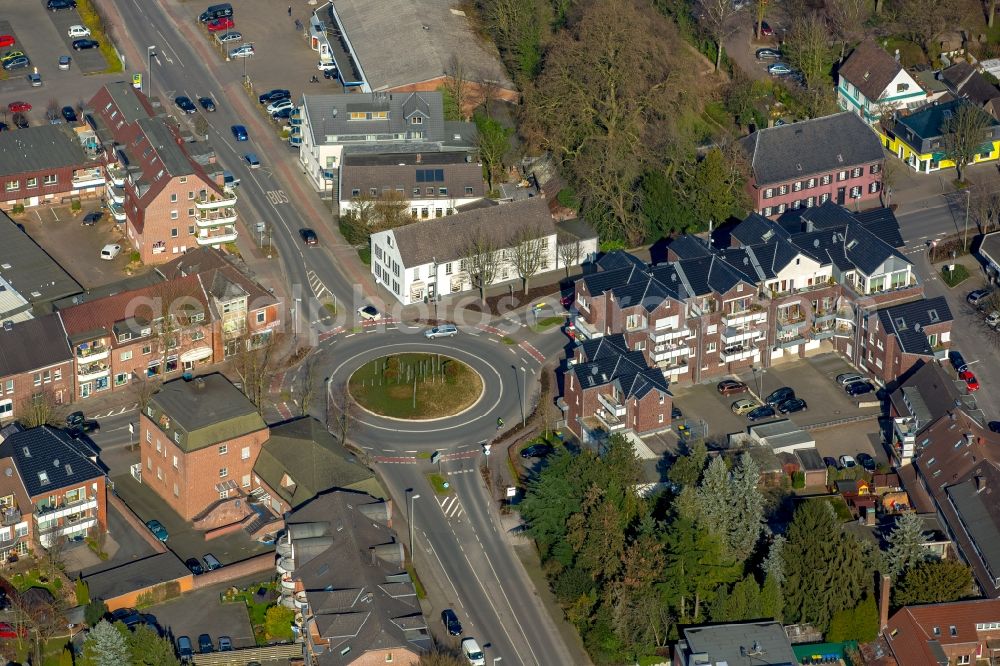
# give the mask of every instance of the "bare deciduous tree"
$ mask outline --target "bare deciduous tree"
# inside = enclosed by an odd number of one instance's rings
[[[240,379],[243,385],[242,389],[247,398],[262,412],[264,407],[264,400],[268,391],[268,383],[274,368],[275,360],[276,337],[270,334],[264,343],[254,348],[252,344],[252,339],[249,335],[238,341],[239,351],[230,358],[230,366],[232,370]]]
[[[57,404],[52,390],[44,390],[22,400],[17,409],[17,418],[24,426],[31,428],[55,423]]]
[[[11,597],[12,606],[16,614],[20,616],[20,620],[27,629],[34,634],[34,650],[37,663],[42,663],[42,652],[48,641],[66,630],[65,606],[62,599],[51,595],[47,597],[37,592],[37,588],[31,588],[26,592],[31,595],[17,594]]]
[[[469,105],[471,88],[469,76],[462,59],[454,55],[450,59],[446,71],[447,79],[445,85],[455,102],[459,116],[466,119],[468,115],[466,110]]]
[[[540,229],[526,226],[517,230],[509,241],[512,247],[512,262],[517,273],[522,281],[524,294],[528,294],[530,279],[537,274],[547,262],[548,244]]]
[[[346,383],[340,383],[331,387],[329,398],[329,420],[328,427],[336,434],[342,444],[346,444],[348,434],[352,425],[356,408]]]
[[[571,267],[579,264],[581,260],[582,248],[579,238],[565,232],[561,232],[557,237],[557,251],[559,258],[563,264],[567,279],[569,276]]]
[[[965,101],[955,108],[950,118],[946,119],[941,128],[943,133],[946,153],[951,160],[955,162],[958,181],[962,180],[965,166],[973,162],[975,158],[981,151],[983,144],[989,140],[988,133],[990,118],[985,111],[971,101]]]
[[[818,89],[824,86],[829,77],[834,58],[830,43],[830,30],[823,18],[817,12],[794,18],[787,38],[782,46],[782,50],[789,64],[801,71],[808,89]]]
[[[138,405],[139,411],[144,411],[148,405],[152,396],[158,389],[160,384],[158,380],[148,377],[145,372],[140,371],[132,374],[131,385],[132,391]]]
[[[716,72],[720,69],[725,40],[735,31],[737,23],[733,18],[742,11],[730,0],[706,0],[701,4],[702,12],[700,19],[706,29],[716,43],[717,49],[715,64]]]
[[[466,242],[462,269],[467,272],[473,287],[479,290],[481,301],[485,304],[485,291],[494,281],[498,273],[500,265],[503,259],[502,252],[494,238],[484,230],[480,229],[468,235]]]
[[[866,26],[872,12],[872,5],[870,0],[826,0],[826,13],[832,32],[841,43],[840,58],[844,57],[847,46],[860,40],[866,33]]]
[[[317,356],[311,355],[304,360],[300,369],[299,386],[299,403],[301,415],[306,416],[315,398],[319,385],[317,381]]]
[[[352,199],[352,209],[343,216],[341,220],[347,242],[357,245],[366,245],[372,233],[402,226],[415,221],[410,212],[409,201],[404,194],[393,190],[374,196],[364,193]]]
[[[476,78],[478,89],[479,104],[483,107],[483,111],[488,117],[492,117],[492,103],[498,99],[500,89],[500,76],[498,72],[494,71],[480,72]]]

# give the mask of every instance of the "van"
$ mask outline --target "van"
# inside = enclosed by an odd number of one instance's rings
[[[235,178],[233,174],[229,171],[224,170],[223,172],[224,188],[228,189],[232,189],[238,187],[240,183],[240,178]]]
[[[117,244],[108,244],[103,247],[100,253],[101,259],[106,260],[112,260],[117,257],[121,250],[121,246]]]
[[[485,656],[474,638],[469,637],[462,640],[461,647],[464,655],[471,666],[485,666]]]
[[[212,554],[207,554],[202,557],[205,563],[208,571],[212,571],[221,568],[222,566],[221,562]]]
[[[215,5],[209,6],[205,11],[200,14],[199,19],[200,23],[206,23],[215,19],[223,17],[229,17],[233,16],[233,9],[230,3],[222,3]]]

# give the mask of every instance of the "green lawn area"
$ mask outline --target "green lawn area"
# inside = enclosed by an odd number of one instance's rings
[[[941,272],[942,278],[947,285],[952,289],[970,277],[969,273],[965,266],[961,264],[955,264],[955,271],[949,271],[947,267],[942,267]]]
[[[37,587],[46,589],[55,596],[57,596],[56,592],[61,589],[63,583],[61,578],[56,578],[46,577],[42,580],[43,576],[38,569],[33,569],[25,573],[16,573],[10,578],[11,582],[18,591],[22,592],[32,587]]]
[[[911,67],[915,65],[928,64],[927,58],[924,54],[922,49],[919,45],[915,43],[900,37],[890,37],[883,40],[883,47],[890,56],[894,54],[897,48],[900,52],[900,61],[904,67]]]
[[[426,597],[426,591],[421,581],[417,575],[415,569],[411,564],[407,564],[406,569],[409,574],[415,589],[416,594],[418,599],[422,599]]]
[[[349,392],[361,407],[380,415],[396,418],[440,418],[458,413],[475,403],[482,393],[483,386],[481,377],[467,365],[459,361],[440,354],[399,354],[376,359],[364,365],[355,372],[349,381]]]
[[[276,581],[266,581],[250,585],[242,589],[228,590],[220,596],[223,603],[235,603],[242,602],[246,605],[251,625],[258,645],[267,645],[267,638],[265,629],[266,621],[266,613],[268,608],[275,605],[278,594]],[[259,590],[264,590],[264,595],[258,594]]]
[[[562,324],[565,320],[565,318],[561,316],[550,316],[537,320],[530,328],[535,332],[541,332],[558,325]]]
[[[358,248],[358,253],[360,258],[364,264],[370,266],[371,262],[371,248],[369,247]]]
[[[60,658],[63,652],[68,647],[68,639],[64,637],[50,639],[46,644],[43,649],[41,666],[60,666]],[[31,641],[25,640],[15,647],[15,650],[19,663],[29,663],[29,657],[33,658],[33,650]]]
[[[427,479],[437,494],[446,495],[452,492],[450,485],[446,487],[447,480],[441,474],[435,473],[427,474]]]

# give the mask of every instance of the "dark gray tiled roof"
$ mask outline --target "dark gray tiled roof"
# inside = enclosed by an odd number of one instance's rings
[[[936,421],[960,403],[960,395],[952,380],[937,363],[919,361],[916,369],[890,396],[890,400],[898,413],[911,415],[918,418],[920,429]]]
[[[24,174],[69,167],[85,168],[99,166],[98,162],[89,159],[75,133],[65,124],[53,125],[47,124],[34,126],[16,131],[0,132],[0,176]]]
[[[901,64],[877,44],[870,40],[866,40],[857,46],[840,68],[838,73],[839,77],[851,83],[861,91],[867,99],[873,102],[877,101],[902,68]]]
[[[344,137],[352,136],[356,137],[373,134],[394,134],[423,132],[423,141],[430,143],[444,141],[445,137],[443,103],[441,93],[437,91],[413,93],[379,93],[316,95],[303,95],[302,108],[313,136],[313,145],[326,145],[328,136],[337,136],[338,140],[330,143],[344,143]],[[350,112],[388,111],[388,120],[350,120]],[[409,122],[415,112],[425,116],[422,123],[415,125]],[[416,103],[411,97],[420,98],[420,104]],[[387,150],[383,145],[381,153]]]
[[[986,461],[975,470],[983,487],[991,492],[987,493],[981,491],[974,476],[970,476],[963,481],[946,487],[945,491],[960,517],[962,525],[968,533],[978,553],[994,576],[1000,571],[1000,514],[996,500],[992,495],[1000,486],[1000,471],[992,461]]]
[[[894,248],[902,248],[905,244],[901,236],[898,220],[890,208],[882,207],[865,211],[852,213],[858,222],[881,240]]]
[[[32,305],[46,304],[64,297],[80,293],[82,289],[78,283],[28,235],[20,230],[12,220],[4,213],[0,213],[0,276],[5,280]]]
[[[573,372],[584,389],[616,383],[625,398],[641,398],[652,390],[659,390],[669,395],[668,384],[661,371],[648,367],[643,352],[629,350],[622,334],[616,334],[582,342],[585,361],[574,365]]]
[[[934,355],[926,335],[922,329],[929,325],[952,321],[952,315],[946,299],[942,296],[934,298],[917,300],[878,310],[877,314],[882,327],[898,339],[902,351],[913,354]]]
[[[598,268],[602,271],[611,271],[626,268],[637,268],[644,269],[647,267],[644,262],[634,255],[620,250],[615,250],[604,255],[598,259],[597,264]]]
[[[790,641],[780,623],[771,621],[759,621],[684,628],[683,636],[687,654],[703,653],[709,655],[706,663],[717,664],[727,663],[734,666],[743,663],[751,663],[757,666],[791,666],[798,663],[791,647]],[[746,657],[747,652],[753,650],[756,645],[758,653],[751,660]]]
[[[444,187],[451,198],[480,198],[486,196],[482,165],[465,152],[449,152],[375,154],[361,153],[344,155],[340,172],[340,201],[349,201],[353,196],[354,189],[367,196],[373,188],[380,195],[384,190],[393,191],[401,190],[400,194],[403,199],[419,202],[421,198],[443,198],[438,189]],[[410,194],[415,190],[419,191],[418,197]],[[430,188],[432,193],[427,195],[425,188]],[[429,171],[431,178],[425,178]]]
[[[784,229],[776,225],[770,220],[756,213],[751,213],[732,230],[730,235],[744,245],[753,245],[763,243],[768,241],[777,233],[783,233]]]
[[[266,426],[253,403],[223,375],[215,373],[189,380],[179,379],[165,383],[150,399],[148,407],[165,415],[187,434],[183,448],[189,451],[206,445],[229,440],[242,435],[261,430]]]
[[[882,143],[869,126],[854,113],[844,112],[832,115],[776,127],[761,129],[739,141],[749,158],[753,176],[757,187],[797,180],[820,174],[849,169],[856,166],[883,160]]]
[[[48,426],[42,426],[13,434],[0,444],[0,456],[13,458],[28,494],[34,497],[59,490],[80,486],[91,480],[103,477],[104,473],[96,464],[82,454],[69,436],[64,431]]]
[[[706,246],[706,242],[697,236],[685,234],[677,238],[670,242],[669,248],[678,258],[683,259],[711,255],[711,249]]]
[[[43,316],[12,324],[12,330],[7,331],[0,327],[0,378],[51,366],[72,359],[64,329],[57,314]]]
[[[167,173],[162,177],[191,175],[195,172],[192,162],[185,153],[183,148],[178,144],[173,134],[162,118],[156,117],[140,118],[137,123],[160,159],[163,168]],[[158,170],[151,169],[144,175],[149,178],[154,178]]]

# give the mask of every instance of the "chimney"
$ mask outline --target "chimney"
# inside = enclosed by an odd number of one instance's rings
[[[3,321],[3,330],[8,332],[12,331],[13,325],[13,321],[11,320],[7,320]]]
[[[879,606],[880,620],[880,631],[883,631],[887,628],[889,616],[891,585],[891,579],[889,575],[884,574],[881,576]]]
[[[983,492],[986,488],[986,481],[985,477],[981,475],[978,475],[973,478],[975,479],[976,491],[977,494]]]
[[[194,383],[196,390],[200,391],[204,389],[205,385],[205,382],[203,378],[199,377],[194,380]]]
[[[422,163],[422,155],[418,152],[415,157],[415,161],[417,165]]]
[[[898,62],[900,61],[900,52],[898,48],[896,49],[895,50],[894,57],[897,63]]]

